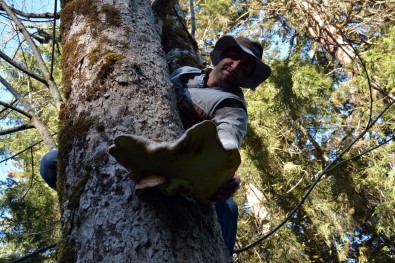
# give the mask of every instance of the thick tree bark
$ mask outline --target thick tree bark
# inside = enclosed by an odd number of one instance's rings
[[[167,198],[153,190],[137,197],[133,192],[134,183],[128,176],[126,170],[108,155],[108,148],[116,136],[123,133],[143,135],[148,138],[158,138],[164,141],[173,141],[183,132],[170,82],[164,53],[149,1],[139,0],[116,0],[109,4],[105,1],[76,0],[62,2],[62,39],[64,47],[63,62],[64,86],[67,100],[61,111],[60,121],[61,125],[59,161],[58,189],[62,213],[63,239],[59,253],[59,262],[229,262],[230,258],[223,243],[213,208],[200,205],[192,200],[178,196]]]

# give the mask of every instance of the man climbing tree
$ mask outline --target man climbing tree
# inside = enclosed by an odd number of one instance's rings
[[[131,259],[147,262],[226,262],[231,260],[224,246],[212,208],[203,206],[193,201],[178,197],[164,198],[159,194],[152,192],[140,198],[133,194],[134,182],[129,179],[125,170],[108,156],[108,148],[116,136],[123,133],[140,135],[149,139],[158,138],[163,141],[174,141],[183,131],[177,115],[176,99],[173,95],[158,31],[150,4],[144,1],[117,2],[112,5],[99,1],[64,1],[62,12],[62,36],[64,48],[63,64],[65,97],[66,101],[61,111],[61,132],[59,142],[59,175],[57,187],[61,202],[64,242],[59,246],[60,262],[85,261],[123,261]],[[213,58],[214,64],[219,64],[221,68],[212,70],[213,74],[207,74],[207,86],[221,86],[223,81],[228,83],[227,88],[240,89],[237,85],[247,83],[246,87],[254,88],[270,74],[269,68],[261,62],[262,48],[257,51],[254,45],[244,47],[231,37],[217,51]],[[238,48],[243,59],[236,57],[234,52],[221,52],[230,47]],[[239,134],[232,147],[238,147],[243,134]],[[253,73],[253,79],[247,78]],[[228,138],[226,143],[232,143]]]
[[[188,130],[184,136],[172,145],[149,142],[144,137],[128,136],[121,136],[115,139],[115,144],[110,148],[110,152],[119,162],[130,170],[132,179],[139,184],[135,188],[140,190],[149,187],[159,187],[164,192],[170,195],[177,193],[187,193],[199,201],[205,203],[214,202],[222,233],[228,249],[231,255],[235,244],[237,225],[237,206],[231,197],[239,186],[240,179],[233,175],[241,161],[237,150],[240,146],[247,129],[247,109],[243,94],[240,87],[254,89],[269,76],[271,71],[269,67],[261,61],[263,49],[258,42],[253,42],[246,38],[234,38],[230,36],[226,36],[219,39],[211,55],[215,68],[202,70],[191,67],[181,67],[172,74],[172,81],[176,88],[178,106],[184,128]],[[52,188],[56,188],[57,150],[52,150],[43,157],[40,168],[42,177]],[[210,123],[195,125],[205,120],[212,120],[214,129],[210,129]],[[215,141],[218,136],[219,142]]]
[[[317,173],[340,152],[349,147],[349,143],[379,115],[379,121],[343,158],[359,158],[343,163],[324,176],[305,203],[276,234],[237,256],[240,261],[259,262],[263,261],[288,262],[360,260],[370,262],[391,262],[394,256],[393,213],[394,144],[389,142],[393,137],[393,106],[389,108],[385,103],[393,101],[393,57],[394,29],[392,25],[394,4],[387,1],[327,1],[319,6],[313,1],[225,1],[207,0],[195,3],[196,19],[196,36],[199,46],[209,51],[219,37],[234,31],[261,41],[275,71],[268,84],[254,92],[245,92],[249,110],[249,130],[241,150],[243,163],[238,172],[243,181],[253,184],[262,194],[255,207],[243,206],[238,228],[238,247],[243,247],[275,226],[294,209],[308,187],[318,178]],[[40,55],[36,48],[29,46],[40,33],[37,26],[51,32],[50,21],[42,28],[31,16],[52,21],[53,14],[34,14],[17,11],[27,9],[28,1],[0,0],[3,26],[1,48],[2,52],[2,76],[15,90],[5,84],[0,88],[19,92],[1,98],[1,165],[10,160],[23,170],[7,172],[7,182],[0,182],[0,201],[2,209],[0,240],[2,259],[8,261],[59,241],[57,209],[51,204],[51,216],[42,206],[42,201],[53,192],[43,185],[37,173],[37,163],[43,152],[59,145],[56,123],[57,107],[66,102],[63,112],[65,117],[61,120],[63,127],[72,124],[72,129],[64,128],[62,146],[71,143],[63,167],[71,176],[60,174],[61,182],[69,179],[63,200],[67,242],[36,257],[34,261],[55,256],[55,251],[72,257],[62,260],[100,261],[99,253],[107,260],[106,252],[81,252],[92,258],[84,260],[78,250],[85,245],[80,236],[90,236],[95,245],[89,245],[91,250],[103,245],[111,252],[116,249],[130,258],[163,250],[164,245],[150,241],[158,229],[143,224],[153,219],[145,209],[157,211],[155,221],[163,222],[161,233],[177,233],[181,239],[191,233],[203,240],[220,234],[213,224],[215,217],[197,222],[196,217],[212,213],[188,202],[192,207],[183,209],[173,208],[183,202],[178,196],[160,200],[162,196],[152,191],[138,197],[133,194],[134,182],[128,179],[127,171],[110,157],[108,163],[100,161],[109,145],[121,134],[136,134],[144,138],[174,141],[184,133],[177,115],[173,110],[174,97],[170,87],[168,73],[183,65],[203,68],[195,58],[188,57],[179,49],[188,47],[196,50],[197,45],[191,45],[186,29],[173,30],[178,18],[168,20],[169,8],[154,0],[155,18],[162,18],[157,27],[147,12],[140,12],[140,3],[115,2],[115,6],[95,1],[73,1],[64,1],[62,7],[68,6],[63,18],[66,33],[61,36],[68,50],[59,52],[64,54],[65,84],[73,81],[73,85],[61,85],[55,56],[55,74],[46,74],[45,64],[49,65],[50,49],[58,38],[53,34],[50,44],[37,45],[46,63],[38,63]],[[37,118],[47,126],[55,140],[36,145],[43,138]],[[68,100],[61,98],[47,89],[51,76]],[[247,194],[241,191],[235,196],[239,204],[251,204]],[[168,261],[182,261],[186,252],[162,258]],[[210,240],[204,244],[205,248],[222,252],[226,247],[213,245]],[[132,13],[127,22],[111,7]],[[8,53],[11,38],[16,41],[19,51]],[[192,25],[193,3],[184,0],[183,12],[190,8]],[[119,233],[123,220],[134,225]],[[212,227],[214,233],[201,234],[199,228]],[[174,226],[174,222],[188,222],[188,229]],[[191,258],[196,261],[216,261],[218,254],[209,259]],[[193,249],[193,256],[212,252]],[[162,115],[162,105],[166,111],[167,99],[172,108]],[[177,242],[173,242],[170,249],[182,249]],[[381,148],[368,153],[369,146],[376,148],[380,142]],[[189,241],[184,241],[200,248],[202,243]],[[137,21],[143,20],[147,25],[138,28]],[[104,150],[101,157],[90,150]],[[111,231],[117,238],[106,241]],[[19,17],[28,29],[15,22]],[[69,17],[76,19],[73,25],[67,23]],[[87,118],[79,118],[82,114],[85,106]],[[114,94],[122,94],[116,104]],[[172,205],[161,205],[167,200]],[[187,218],[192,209],[193,218]],[[167,238],[167,244],[176,239]],[[123,106],[124,115],[118,113]],[[361,70],[366,66],[366,76]],[[158,120],[154,116],[166,116]],[[259,219],[254,218],[251,208]]]

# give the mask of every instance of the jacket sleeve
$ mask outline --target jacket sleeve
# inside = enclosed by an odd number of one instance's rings
[[[245,109],[242,105],[236,106],[221,106],[221,103],[215,111],[214,115],[212,120],[216,123],[219,137],[225,149],[229,149],[240,148],[243,139],[247,131],[247,121],[248,117],[247,113]]]

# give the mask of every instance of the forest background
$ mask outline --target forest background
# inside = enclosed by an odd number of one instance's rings
[[[313,1],[309,0],[270,1],[192,0],[179,2],[185,17],[185,32],[195,39],[204,64],[209,67],[208,54],[218,38],[226,34],[249,37],[261,42],[264,47],[264,61],[272,67],[273,75],[255,91],[245,91],[249,112],[249,129],[241,151],[243,161],[238,173],[242,179],[242,185],[236,196],[240,211],[237,247],[242,248],[263,236],[292,214],[280,229],[252,248],[234,255],[235,262],[395,262],[395,172],[394,133],[395,29],[394,25],[395,1],[383,0],[340,1],[332,0]],[[2,175],[0,185],[0,261],[7,262],[57,242],[60,237],[60,214],[57,195],[40,178],[38,169],[40,157],[48,150],[41,141],[46,140],[38,130],[37,119],[45,126],[56,142],[58,127],[58,105],[50,97],[50,89],[39,79],[48,78],[35,51],[6,11],[1,6],[1,77],[10,85],[2,85],[0,92],[0,162]],[[57,31],[56,38],[52,38],[54,2],[50,1],[1,1],[6,3],[20,19],[40,52],[40,56],[55,84],[62,91],[60,55],[63,51]],[[54,262],[57,248],[52,248],[37,256],[29,262]],[[24,98],[25,104],[18,100],[18,96]],[[297,211],[293,210],[298,204],[302,205]]]

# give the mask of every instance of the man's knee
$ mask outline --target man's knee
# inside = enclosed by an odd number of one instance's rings
[[[57,157],[58,151],[57,149],[53,149],[45,154],[42,158],[40,162],[40,172],[41,176],[48,185],[52,188],[56,190],[57,172]]]

